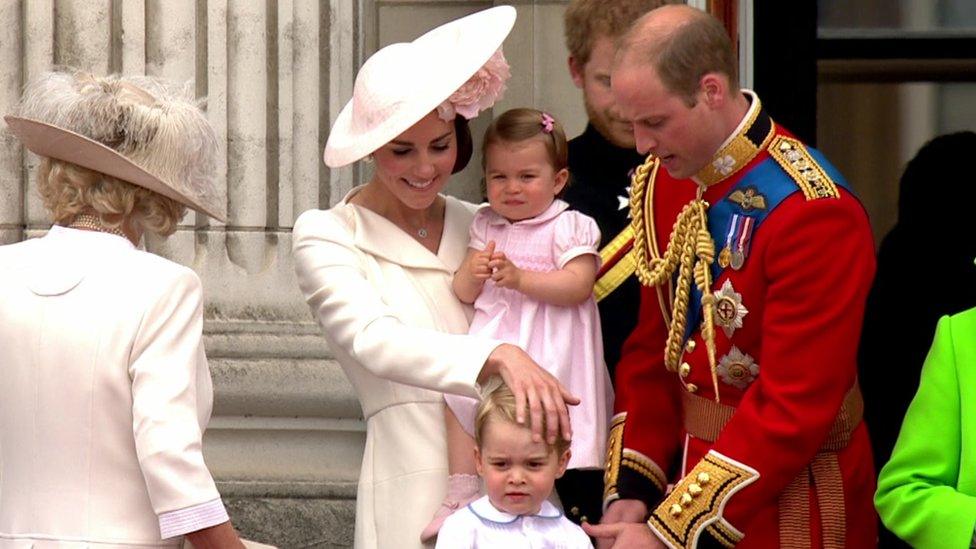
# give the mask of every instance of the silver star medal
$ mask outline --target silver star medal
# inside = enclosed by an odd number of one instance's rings
[[[733,345],[728,354],[721,358],[719,363],[716,369],[722,381],[741,390],[745,389],[757,378],[759,371],[759,366],[752,357],[744,353]]]
[[[714,317],[715,323],[721,326],[727,337],[731,338],[735,330],[742,327],[744,317],[748,314],[748,310],[742,303],[742,298],[741,294],[735,291],[730,281],[726,278],[720,290],[714,294],[715,302]]]
[[[630,199],[631,187],[629,186],[625,188],[627,196],[617,195],[618,203],[618,211],[621,210],[628,209],[627,218],[630,219],[631,215],[629,209],[630,203]]]

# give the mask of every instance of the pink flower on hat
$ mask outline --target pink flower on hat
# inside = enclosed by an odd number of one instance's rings
[[[469,120],[477,116],[480,111],[490,108],[501,96],[506,88],[505,83],[511,75],[509,66],[500,47],[485,64],[464,84],[437,108],[439,117],[444,120],[452,120],[457,113]]]

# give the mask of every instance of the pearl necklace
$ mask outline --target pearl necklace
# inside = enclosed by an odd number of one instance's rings
[[[90,214],[79,214],[69,226],[71,228],[107,233],[116,235],[128,239],[124,232],[119,227],[108,227],[104,225],[98,217]]]

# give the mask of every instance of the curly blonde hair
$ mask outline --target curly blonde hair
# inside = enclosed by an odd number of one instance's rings
[[[44,157],[39,167],[37,178],[38,188],[44,205],[52,214],[54,223],[67,226],[71,224],[79,214],[94,212],[106,227],[119,228],[127,218],[133,228],[165,237],[174,233],[187,208],[174,200],[130,183],[68,162]]]
[[[477,411],[475,422],[475,438],[478,448],[483,448],[483,437],[485,428],[489,421],[504,421],[517,425],[515,396],[509,387],[499,378],[493,377],[486,386],[485,395],[481,401]],[[546,444],[550,451],[554,451],[558,456],[570,449],[570,442],[563,437],[561,430],[554,444]],[[526,429],[532,428],[530,415],[526,414],[527,419],[526,423],[520,426]],[[543,415],[541,428],[544,433],[546,429],[546,422],[545,415]]]

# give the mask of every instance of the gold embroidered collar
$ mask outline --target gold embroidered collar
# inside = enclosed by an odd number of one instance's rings
[[[738,172],[767,147],[773,136],[773,124],[767,113],[763,110],[758,96],[750,90],[743,89],[742,93],[750,99],[750,107],[743,119],[733,133],[729,136],[709,163],[692,178],[697,182],[706,186],[710,186]]]

